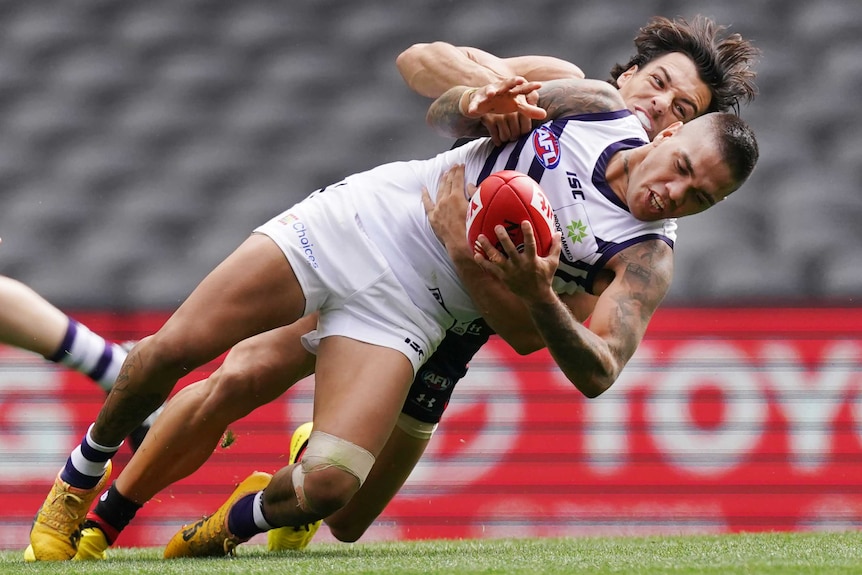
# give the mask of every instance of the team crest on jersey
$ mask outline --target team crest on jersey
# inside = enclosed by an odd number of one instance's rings
[[[560,160],[560,147],[559,140],[555,134],[546,126],[541,126],[533,132],[532,139],[536,157],[542,165],[547,169],[552,169],[556,167]]]

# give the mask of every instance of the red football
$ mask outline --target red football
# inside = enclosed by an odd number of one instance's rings
[[[545,257],[550,249],[554,227],[554,216],[552,207],[541,187],[530,177],[523,173],[511,170],[503,170],[489,175],[480,185],[472,197],[468,208],[466,225],[468,241],[477,253],[483,252],[476,242],[479,235],[484,234],[495,246],[497,250],[504,251],[494,231],[495,225],[503,225],[519,251],[523,251],[524,239],[520,225],[522,221],[527,220],[531,222],[536,240],[538,256]]]

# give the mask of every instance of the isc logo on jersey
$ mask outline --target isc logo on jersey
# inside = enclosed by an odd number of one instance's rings
[[[560,147],[558,137],[546,126],[541,126],[533,132],[532,139],[535,154],[540,163],[547,169],[552,169],[556,167],[560,160]]]

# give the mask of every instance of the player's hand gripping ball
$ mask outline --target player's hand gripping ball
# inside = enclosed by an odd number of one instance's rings
[[[541,187],[530,177],[523,173],[511,170],[504,170],[489,175],[480,185],[470,200],[467,215],[467,238],[476,253],[484,253],[476,241],[479,235],[484,234],[498,251],[504,251],[494,231],[495,225],[503,225],[520,253],[524,247],[524,237],[520,223],[526,219],[531,223],[536,241],[537,254],[542,258],[548,255],[551,245],[554,227],[554,216],[552,207]]]

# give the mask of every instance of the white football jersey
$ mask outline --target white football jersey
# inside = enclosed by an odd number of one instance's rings
[[[455,164],[465,164],[467,181],[477,184],[494,171],[509,169],[526,173],[539,183],[553,206],[557,229],[562,232],[562,252],[553,287],[557,293],[592,292],[594,279],[609,259],[623,249],[645,240],[660,239],[674,246],[676,220],[649,222],[637,220],[606,183],[605,172],[609,159],[618,151],[643,145],[649,140],[638,120],[627,110],[617,112],[579,115],[550,121],[514,142],[496,148],[488,138],[478,139],[427,160],[391,163],[347,178],[346,182],[355,192],[357,212],[365,229],[419,305],[427,304],[429,295],[452,316],[452,326],[475,319],[479,315],[462,285],[444,247],[435,236],[425,215],[420,193],[423,186],[435,199],[438,179]]]

